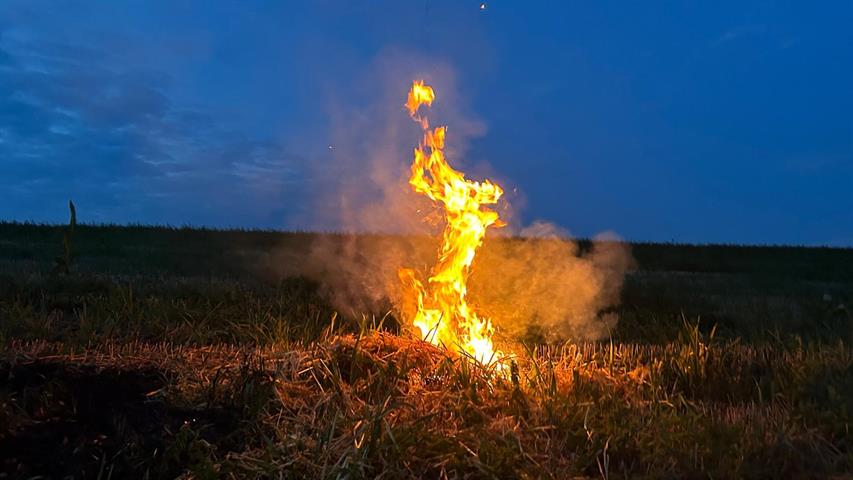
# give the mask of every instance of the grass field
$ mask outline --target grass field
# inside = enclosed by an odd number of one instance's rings
[[[503,339],[517,356],[498,373],[410,338],[389,310],[337,312],[329,300],[331,282],[285,275],[272,252],[286,251],[298,259],[317,241],[343,242],[349,237],[327,234],[77,225],[66,272],[60,272],[64,227],[0,222],[0,343],[0,472],[6,477],[187,478],[518,478],[623,477],[758,478],[848,476],[853,468],[850,426],[853,409],[853,314],[853,249],[631,244],[634,265],[625,278],[614,331],[602,341],[543,344],[528,336]]]

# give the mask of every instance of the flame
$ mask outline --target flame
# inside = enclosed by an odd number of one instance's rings
[[[413,82],[413,85],[409,92],[406,104],[406,106],[409,111],[410,116],[421,125],[424,130],[428,130],[429,126],[428,119],[425,117],[421,117],[417,116],[417,111],[421,105],[425,104],[430,107],[435,97],[433,89],[429,86],[425,85],[422,80]]]
[[[489,319],[480,317],[467,302],[467,281],[476,252],[481,247],[488,226],[503,226],[497,213],[482,206],[497,203],[503,192],[501,187],[487,180],[480,182],[466,180],[463,173],[455,170],[447,163],[444,152],[446,127],[439,127],[429,130],[428,118],[418,116],[418,109],[425,104],[429,107],[435,98],[434,89],[420,81],[414,81],[408,95],[406,106],[412,119],[419,123],[424,131],[423,140],[415,150],[409,182],[415,191],[442,205],[446,222],[437,261],[425,286],[412,269],[401,269],[399,273],[406,295],[417,308],[411,322],[419,329],[423,339],[437,345],[455,345],[459,350],[486,364],[498,361],[503,355],[494,349],[492,338],[494,330]]]

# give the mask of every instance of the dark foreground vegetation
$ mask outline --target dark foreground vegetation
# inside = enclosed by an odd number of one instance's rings
[[[596,343],[537,344],[528,338],[506,340],[517,357],[497,372],[410,339],[388,312],[335,313],[320,281],[279,276],[277,268],[263,268],[270,252],[282,249],[307,252],[316,234],[155,228],[78,226],[70,237],[64,227],[0,224],[0,478],[224,478],[468,478],[667,477],[716,478],[845,477],[853,468],[850,426],[853,409],[853,320],[848,306],[853,298],[853,249],[632,244],[636,265],[626,279],[612,337]]]

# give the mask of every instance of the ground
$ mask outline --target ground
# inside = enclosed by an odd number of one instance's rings
[[[849,421],[853,406],[853,320],[848,306],[853,298],[853,249],[632,244],[635,265],[626,277],[614,331],[604,340],[543,344],[530,337],[503,339],[516,357],[500,367],[484,367],[412,338],[386,310],[360,316],[334,308],[322,281],[287,276],[249,261],[282,249],[304,253],[320,234],[77,225],[67,252],[63,246],[63,227],[0,223],[0,337],[5,353],[0,360],[0,478],[175,478],[376,478],[386,478],[751,477],[845,477],[853,468]]]

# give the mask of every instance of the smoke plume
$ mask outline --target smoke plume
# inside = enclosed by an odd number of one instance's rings
[[[485,125],[467,110],[465,100],[459,95],[451,67],[407,54],[392,52],[382,55],[365,76],[353,80],[352,90],[345,98],[334,92],[329,106],[332,146],[328,158],[317,164],[314,174],[312,218],[304,220],[318,230],[338,230],[345,233],[315,235],[308,252],[295,253],[283,247],[280,259],[284,275],[302,275],[319,281],[335,307],[345,314],[381,314],[400,305],[402,291],[397,272],[402,267],[415,268],[426,278],[435,260],[442,224],[442,210],[424,197],[414,193],[407,182],[413,149],[422,134],[403,109],[404,96],[413,79],[424,78],[440,95],[429,116],[442,125],[448,125],[447,151],[449,162],[472,178],[480,178],[465,162],[466,140],[486,134]],[[510,225],[501,232],[490,230],[474,261],[469,287],[470,301],[478,311],[490,317],[500,335],[512,338],[533,334],[542,339],[596,339],[607,335],[618,319],[606,311],[618,302],[624,274],[631,262],[627,247],[610,235],[595,239],[590,250],[583,252],[557,228],[542,221],[527,227]],[[365,92],[379,92],[358,106],[350,102]],[[504,204],[500,209],[503,219],[514,222],[511,208]],[[427,72],[417,69],[427,64]]]

